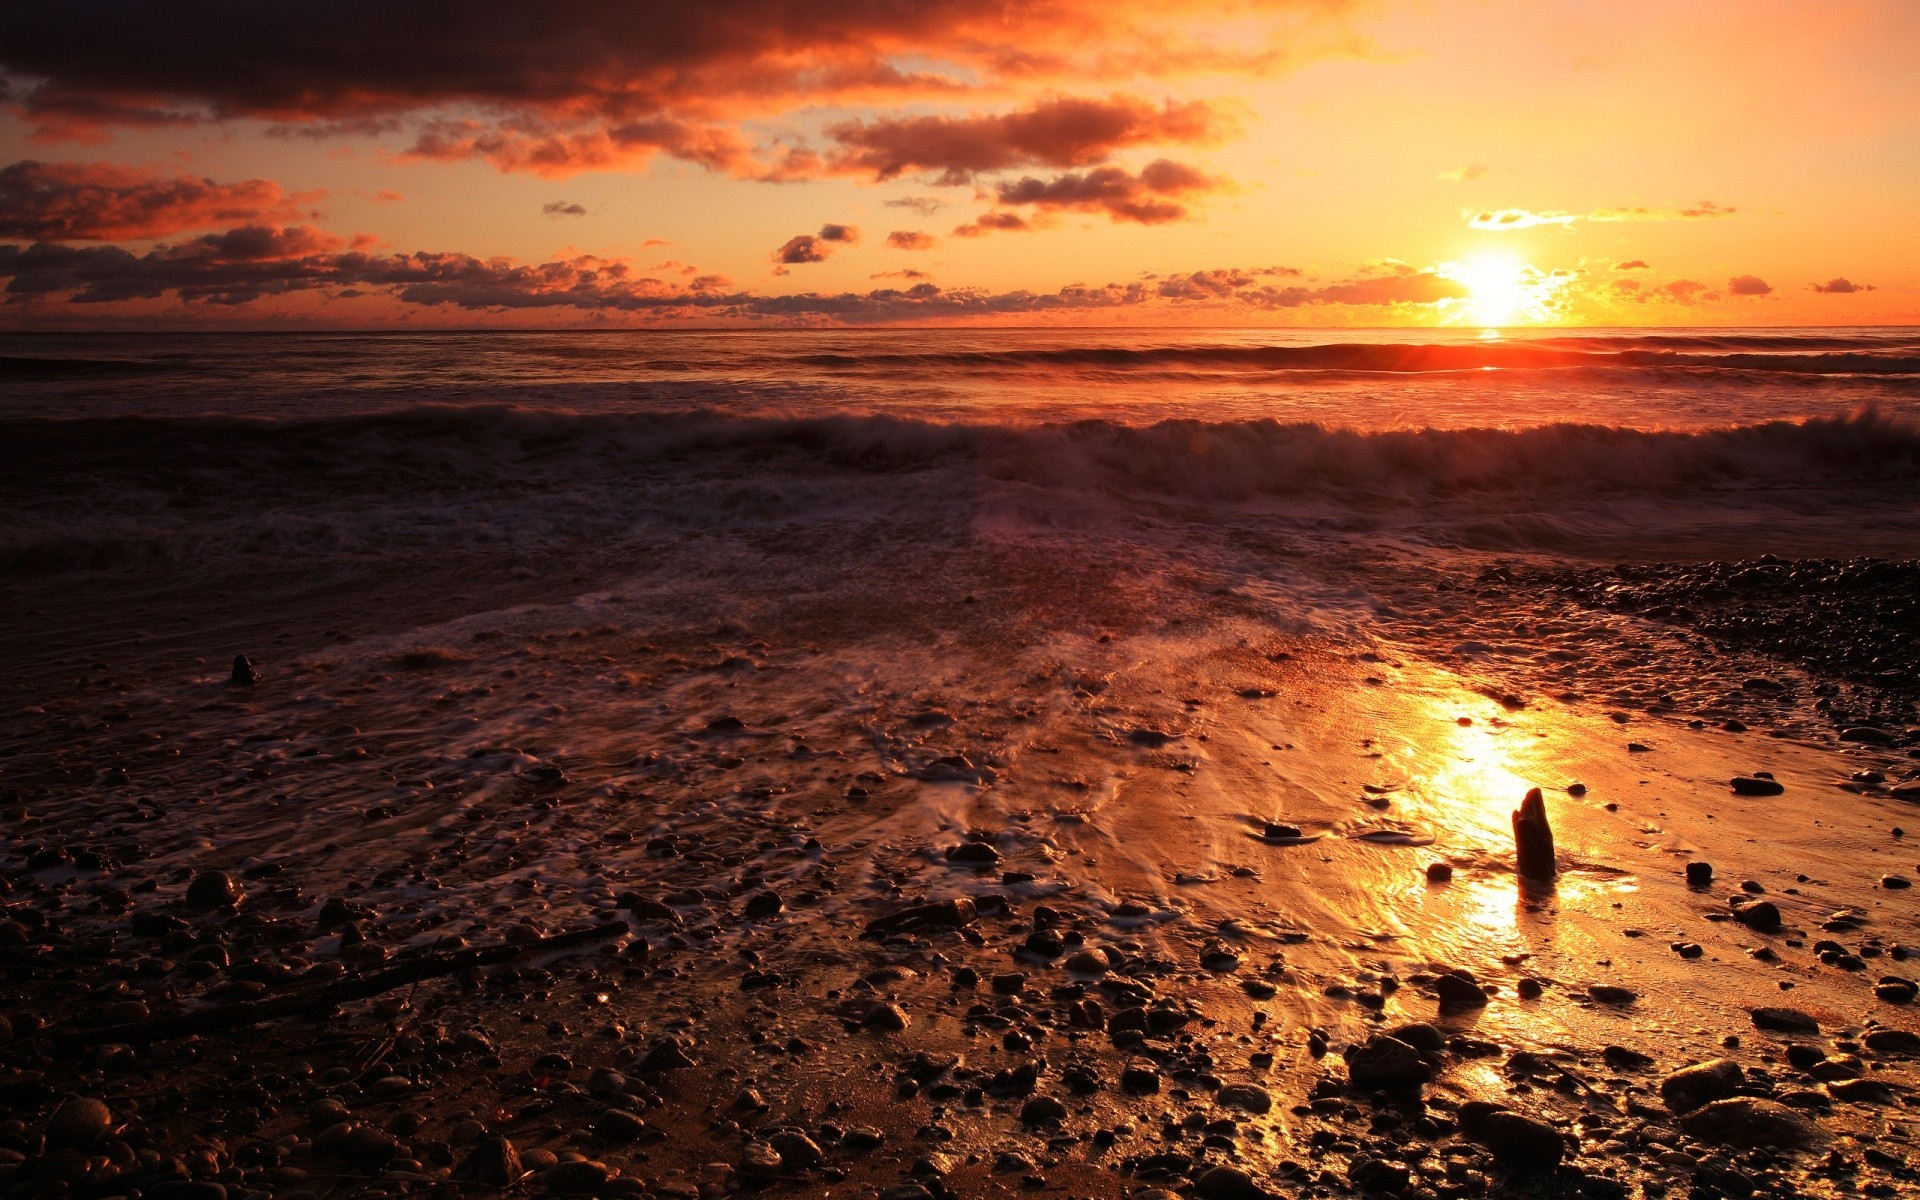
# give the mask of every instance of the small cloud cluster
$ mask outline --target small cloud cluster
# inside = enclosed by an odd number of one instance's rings
[[[795,235],[773,252],[774,261],[782,267],[822,262],[831,256],[833,246],[858,242],[859,229],[849,225],[828,223],[816,234]]]
[[[1220,182],[1184,164],[1163,159],[1154,161],[1135,174],[1118,167],[1103,167],[1044,180],[1029,176],[999,186],[994,193],[999,208],[953,230],[959,236],[974,237],[995,231],[1035,229],[1035,220],[1007,210],[1029,207],[1040,218],[1063,212],[1104,213],[1112,222],[1157,225],[1185,218],[1194,197],[1220,186]]]
[[[913,230],[897,230],[889,233],[887,237],[887,244],[890,248],[904,250],[925,250],[933,248],[937,243],[937,239],[923,231]]]
[[[163,176],[105,163],[46,163],[27,159],[0,169],[0,237],[52,242],[156,239],[180,232],[241,223],[281,222],[312,215],[309,207],[327,194],[321,191],[289,193],[271,181],[257,179],[225,184],[190,176]]]
[[[1744,274],[1730,278],[1727,285],[1728,294],[1739,296],[1761,296],[1771,294],[1774,288],[1763,279],[1753,274]]]
[[[1442,172],[1436,178],[1443,182],[1467,182],[1484,177],[1488,173],[1489,167],[1481,164],[1473,164]]]
[[[1809,286],[1812,291],[1823,294],[1852,294],[1876,290],[1873,285],[1857,283],[1843,277],[1837,277],[1824,284],[1816,283]]]
[[[560,201],[553,201],[542,206],[542,213],[551,218],[568,217],[583,217],[587,215],[588,211],[584,206],[576,202]]]

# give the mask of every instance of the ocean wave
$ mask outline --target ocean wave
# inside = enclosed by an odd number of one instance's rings
[[[803,366],[826,370],[907,372],[918,370],[1018,371],[1042,367],[1117,371],[1185,368],[1277,372],[1335,372],[1365,375],[1445,374],[1489,370],[1530,371],[1561,370],[1667,372],[1735,371],[1823,376],[1855,375],[1886,376],[1920,375],[1920,344],[1910,338],[1894,339],[1731,335],[1726,337],[1555,338],[1457,343],[1331,343],[1315,345],[1193,345],[1126,347],[1091,346],[869,353],[816,353],[796,359]]]

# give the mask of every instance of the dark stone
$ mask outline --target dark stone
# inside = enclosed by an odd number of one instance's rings
[[[98,1140],[106,1134],[112,1125],[112,1114],[107,1105],[97,1099],[87,1098],[73,1098],[61,1104],[48,1120],[45,1130],[45,1138],[48,1149],[63,1149],[84,1147]]]
[[[1755,901],[1732,905],[1733,918],[1742,924],[1759,931],[1770,931],[1780,929],[1783,923],[1778,907],[1770,901]]]
[[[948,849],[945,856],[947,861],[953,863],[985,865],[997,864],[1002,857],[995,847],[984,841],[965,841]]]
[[[1254,1181],[1246,1171],[1234,1166],[1220,1165],[1208,1169],[1195,1180],[1194,1194],[1202,1200],[1272,1200],[1274,1194]]]
[[[1558,1166],[1566,1150],[1565,1139],[1557,1129],[1547,1123],[1516,1113],[1501,1111],[1488,1114],[1480,1122],[1476,1136],[1492,1153],[1496,1161],[1508,1169],[1523,1172],[1551,1172]]]
[[[1687,864],[1685,870],[1686,878],[1689,885],[1695,887],[1706,887],[1712,883],[1714,871],[1711,863],[1701,861],[1694,861]]]
[[[1347,1062],[1350,1081],[1354,1086],[1367,1090],[1400,1090],[1416,1088],[1431,1078],[1431,1068],[1415,1048],[1395,1038],[1377,1033],[1365,1043],[1349,1052]]]
[[[495,1136],[482,1141],[454,1168],[453,1177],[457,1181],[491,1188],[501,1188],[514,1184],[526,1174],[516,1147],[507,1138]]]
[[[1794,1109],[1770,1100],[1747,1096],[1712,1101],[1683,1117],[1682,1124],[1687,1133],[1702,1140],[1750,1148],[1806,1148],[1824,1140],[1824,1134],[1814,1122]]]
[[[1443,1013],[1483,1008],[1488,1004],[1488,997],[1484,990],[1475,983],[1455,975],[1440,975],[1435,982],[1440,1009]]]
[[[245,654],[235,655],[232,661],[229,682],[230,686],[238,688],[253,687],[259,682],[260,676],[254,665]]]
[[[743,915],[750,920],[768,919],[778,915],[785,909],[784,901],[777,892],[769,889],[760,891],[749,897],[743,909]]]
[[[1744,1072],[1739,1064],[1727,1059],[1715,1059],[1685,1067],[1669,1075],[1661,1084],[1661,1095],[1668,1107],[1676,1112],[1685,1112],[1732,1095],[1745,1083]]]
[[[1756,1028],[1767,1031],[1818,1036],[1820,1029],[1817,1020],[1803,1011],[1785,1007],[1759,1007],[1751,1010],[1752,1021]]]
[[[1745,796],[1761,797],[1781,795],[1784,791],[1784,785],[1771,778],[1752,776],[1735,776],[1730,781],[1730,787],[1734,793]]]
[[[1031,1126],[1066,1121],[1069,1111],[1062,1102],[1055,1098],[1047,1096],[1037,1096],[1030,1100],[1021,1108],[1020,1119],[1022,1124]]]
[[[972,899],[961,897],[949,900],[912,906],[872,921],[865,928],[865,935],[871,937],[883,937],[917,928],[963,928],[973,923],[977,916],[977,910]]]
[[[186,895],[186,902],[189,908],[200,911],[206,911],[234,906],[238,904],[244,896],[239,884],[231,874],[222,870],[209,870],[198,873],[190,882]]]

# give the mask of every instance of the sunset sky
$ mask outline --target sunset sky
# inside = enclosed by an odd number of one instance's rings
[[[556,325],[966,322],[1290,325],[1834,325],[1920,322],[1920,5],[1908,0],[1670,0],[1666,3],[1476,0],[1156,0],[717,0],[696,4],[481,0],[428,3],[67,0],[0,10],[0,326]]]

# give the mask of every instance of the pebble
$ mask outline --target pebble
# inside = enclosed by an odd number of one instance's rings
[[[1808,1035],[1818,1035],[1821,1030],[1816,1019],[1804,1011],[1786,1007],[1759,1007],[1751,1010],[1751,1019],[1756,1028],[1769,1031]]]
[[[1222,1164],[1208,1169],[1195,1180],[1194,1194],[1204,1200],[1269,1200],[1274,1195],[1259,1184],[1245,1171],[1237,1167]]]
[[[1753,776],[1735,776],[1730,781],[1731,790],[1738,795],[1757,797],[1775,796],[1784,793],[1784,785],[1769,777]]]
[[[508,1138],[496,1136],[487,1139],[478,1145],[454,1168],[453,1179],[490,1188],[507,1187],[519,1181],[526,1173],[521,1157],[512,1142]]]
[[[1799,1112],[1775,1101],[1749,1096],[1740,1096],[1713,1101],[1691,1112],[1682,1119],[1682,1126],[1690,1135],[1704,1140],[1751,1148],[1805,1148],[1824,1140],[1824,1134],[1814,1122]]]
[[[1685,1067],[1667,1076],[1661,1083],[1661,1096],[1669,1108],[1676,1112],[1685,1112],[1732,1095],[1745,1083],[1745,1074],[1739,1064],[1728,1059],[1715,1059]]]
[[[1234,1084],[1222,1088],[1216,1096],[1217,1102],[1223,1106],[1263,1115],[1270,1111],[1273,1105],[1271,1094],[1263,1088],[1250,1084]]]
[[[208,870],[196,874],[189,885],[186,895],[186,904],[191,910],[206,911],[235,906],[240,903],[244,894],[238,883],[231,874],[223,870]]]
[[[1426,1082],[1431,1076],[1431,1069],[1415,1048],[1391,1036],[1376,1033],[1361,1046],[1350,1051],[1347,1061],[1349,1078],[1354,1086],[1367,1090],[1396,1090],[1414,1088]]]
[[[1445,862],[1435,862],[1428,865],[1425,873],[1428,883],[1441,883],[1450,881],[1453,877],[1453,867]]]
[[[45,1129],[45,1140],[49,1149],[77,1148],[89,1145],[105,1136],[112,1124],[112,1112],[106,1104],[96,1099],[80,1097],[67,1100],[58,1107],[48,1120]]]
[[[1556,1128],[1542,1121],[1513,1112],[1497,1111],[1483,1117],[1475,1134],[1501,1165],[1515,1171],[1544,1173],[1553,1171],[1559,1164],[1566,1151],[1565,1139]]]
[[[1020,1115],[1021,1123],[1029,1126],[1043,1124],[1064,1122],[1069,1115],[1065,1104],[1051,1096],[1038,1096],[1028,1101],[1022,1108]]]
[[[1712,864],[1704,861],[1692,861],[1687,864],[1685,870],[1686,878],[1689,885],[1695,887],[1706,887],[1712,883],[1714,871]]]
[[[1482,988],[1472,981],[1453,974],[1445,974],[1434,980],[1441,1012],[1461,1011],[1486,1007],[1488,1003],[1488,995]]]

